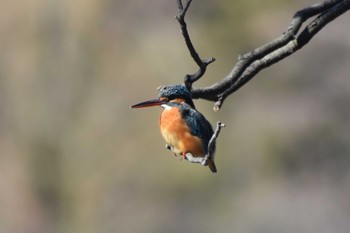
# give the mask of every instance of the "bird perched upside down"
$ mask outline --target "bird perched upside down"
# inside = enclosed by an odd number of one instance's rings
[[[187,160],[186,154],[190,153],[195,158],[200,157],[204,158],[208,152],[208,145],[213,133],[213,129],[211,125],[208,121],[195,107],[191,97],[191,94],[184,85],[172,85],[158,88],[159,94],[157,99],[146,101],[132,106],[132,108],[139,108],[155,106],[161,106],[162,110],[160,116],[160,130],[163,137],[167,144],[167,148],[173,151],[176,155],[180,155]],[[214,161],[214,156],[208,158],[206,165],[209,167],[212,172],[216,173],[217,171]]]

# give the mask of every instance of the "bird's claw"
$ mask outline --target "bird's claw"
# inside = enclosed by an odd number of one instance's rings
[[[166,143],[165,148],[172,151],[172,146],[168,144],[167,145]]]
[[[167,145],[166,143],[165,148],[171,151],[173,151],[173,146],[172,146],[168,144]],[[177,155],[174,151],[173,155],[176,157],[177,157]]]

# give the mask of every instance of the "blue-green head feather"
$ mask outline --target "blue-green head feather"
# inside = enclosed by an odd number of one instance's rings
[[[162,86],[157,89],[159,93],[158,96],[160,98],[166,98],[169,100],[171,100],[179,98],[185,100],[185,102],[193,108],[195,108],[194,104],[192,100],[192,96],[190,92],[186,87],[185,85],[177,84],[178,85],[174,85]]]

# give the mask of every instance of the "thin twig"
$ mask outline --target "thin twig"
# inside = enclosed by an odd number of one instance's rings
[[[208,152],[205,156],[205,158],[203,162],[202,161],[202,165],[207,165],[208,158],[209,159],[214,159],[215,157],[216,144],[216,140],[218,137],[220,133],[221,129],[222,128],[226,126],[225,124],[221,122],[217,122],[217,126],[208,144]]]
[[[211,63],[215,61],[215,58],[203,59],[200,57],[193,44],[189,35],[186,22],[185,20],[185,16],[190,5],[192,1],[193,0],[187,0],[185,4],[186,5],[183,5],[182,0],[177,0],[178,10],[178,14],[176,17],[180,25],[182,34],[184,38],[187,47],[193,60],[194,60],[199,67],[199,69],[196,73],[192,74],[187,74],[184,79],[184,82],[188,90],[191,91],[192,87],[192,84],[203,76],[206,70],[207,66]]]

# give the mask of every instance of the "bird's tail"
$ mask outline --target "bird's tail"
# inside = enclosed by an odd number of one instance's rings
[[[208,161],[208,167],[210,168],[211,172],[216,173],[217,173],[217,169],[215,163],[213,159],[208,159],[207,163]]]

